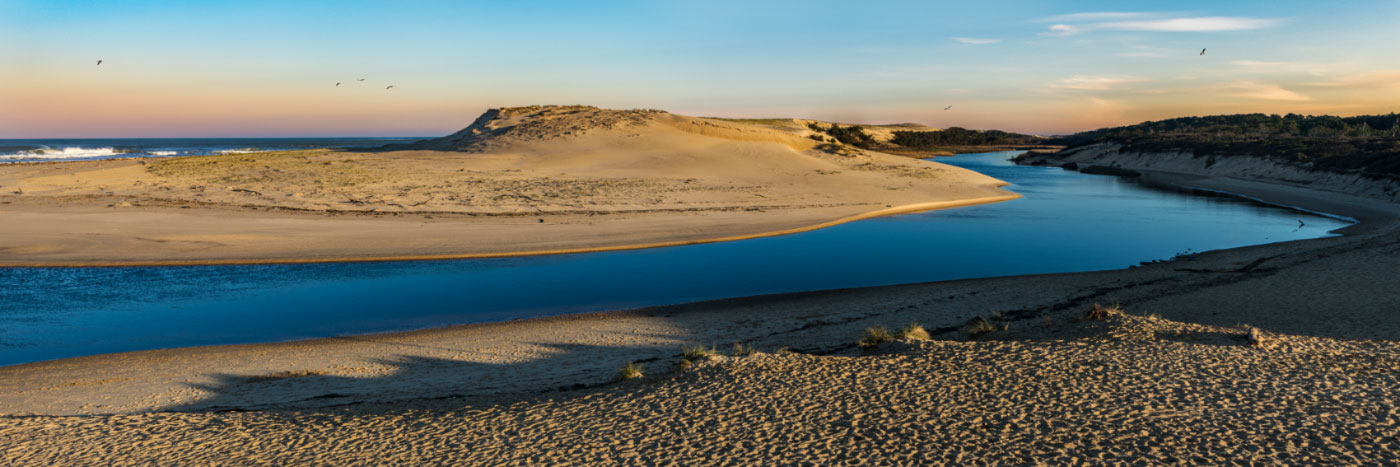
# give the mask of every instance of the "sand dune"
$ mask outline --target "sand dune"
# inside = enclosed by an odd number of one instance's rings
[[[56,264],[186,263],[404,257],[464,257],[525,252],[555,252],[693,242],[784,233],[878,212],[890,213],[1005,200],[1017,196],[997,188],[1005,183],[970,171],[836,144],[820,144],[803,136],[804,129],[789,131],[741,122],[689,117],[649,110],[619,111],[577,106],[535,107],[490,110],[462,132],[419,144],[361,152],[321,150],[162,159],[0,165],[0,230],[0,265]]]

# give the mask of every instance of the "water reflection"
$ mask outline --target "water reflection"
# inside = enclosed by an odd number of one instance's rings
[[[1016,153],[991,153],[938,159],[1003,179],[1025,198],[996,204],[867,220],[800,234],[723,243],[644,250],[526,258],[419,262],[284,265],[110,268],[0,268],[0,364],[120,351],[183,346],[270,341],[405,329],[773,293],[995,276],[1119,268],[1180,253],[1324,236],[1345,222],[1226,198],[1193,196],[1148,188],[1113,177],[1085,175],[1056,168],[1015,166],[1006,160]]]

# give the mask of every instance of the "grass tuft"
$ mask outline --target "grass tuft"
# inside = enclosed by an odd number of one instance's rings
[[[965,329],[969,338],[977,338],[992,333],[1005,331],[1009,330],[1009,324],[996,316],[990,318],[976,317],[969,321]]]
[[[735,343],[730,353],[731,356],[736,357],[745,357],[757,353],[757,348],[750,346],[746,346],[741,343]]]
[[[1124,313],[1120,306],[1116,304],[1111,306],[1104,306],[1096,302],[1085,314],[1085,318],[1089,320],[1101,321],[1120,316]]]
[[[718,355],[718,352],[712,347],[707,347],[699,345],[683,348],[683,360],[694,362],[701,361],[707,361]]]
[[[862,333],[858,343],[861,348],[868,349],[875,347],[882,343],[894,340],[895,336],[883,325],[878,325],[865,329]]]
[[[904,339],[919,340],[926,341],[931,339],[931,337],[927,330],[917,323],[911,322],[903,327],[898,334],[897,338]]]
[[[641,368],[632,361],[628,361],[618,372],[616,376],[616,381],[625,381],[642,377],[643,375]]]

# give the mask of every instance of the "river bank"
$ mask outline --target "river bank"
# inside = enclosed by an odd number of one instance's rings
[[[1207,252],[1124,270],[995,278],[757,297],[411,332],[285,343],[192,348],[96,356],[0,368],[1,420],[29,459],[53,458],[69,448],[133,463],[175,454],[158,449],[132,450],[126,439],[141,432],[180,447],[184,457],[259,459],[315,464],[352,463],[361,455],[451,460],[612,462],[659,458],[699,460],[738,452],[796,461],[1015,458],[1102,460],[1118,458],[1374,461],[1388,458],[1389,445],[1357,441],[1395,438],[1394,366],[1400,322],[1389,314],[1400,282],[1391,272],[1400,266],[1399,210],[1388,204],[1299,188],[1196,177],[1191,186],[1214,187],[1271,202],[1332,212],[1362,221],[1343,236]],[[921,322],[935,340],[866,354],[853,343],[863,328]],[[671,372],[685,345],[752,346],[767,354]],[[1100,325],[1081,317],[1095,303],[1119,303],[1129,315]],[[646,377],[622,385],[608,382],[624,361],[639,362]],[[966,326],[976,318],[1006,324],[1007,330],[971,339]],[[1275,345],[1263,350],[1246,346],[1242,324],[1262,330]],[[658,437],[653,427],[712,426],[680,437]],[[1322,410],[1331,394],[1344,394],[1352,411]],[[1113,429],[1089,430],[1065,420],[1113,420]],[[455,440],[404,451],[404,438]],[[973,426],[1007,435],[993,450]],[[256,428],[262,444],[229,443]],[[737,443],[738,451],[715,452],[702,446]],[[529,443],[538,449],[503,450],[499,444]],[[1203,439],[1235,439],[1230,446],[1208,446]],[[306,439],[294,452],[279,439]],[[885,443],[877,451],[853,435]],[[1229,420],[1270,420],[1266,423],[1221,424]]]

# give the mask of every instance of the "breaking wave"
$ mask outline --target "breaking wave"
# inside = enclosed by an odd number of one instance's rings
[[[91,148],[75,147],[66,147],[62,149],[37,149],[21,151],[10,154],[0,154],[0,160],[54,160],[87,158],[108,157],[126,154],[131,151],[109,147]]]
[[[239,149],[227,149],[214,151],[215,154],[225,155],[230,154],[242,154],[260,152],[264,152],[264,149],[252,148],[241,148]]]

